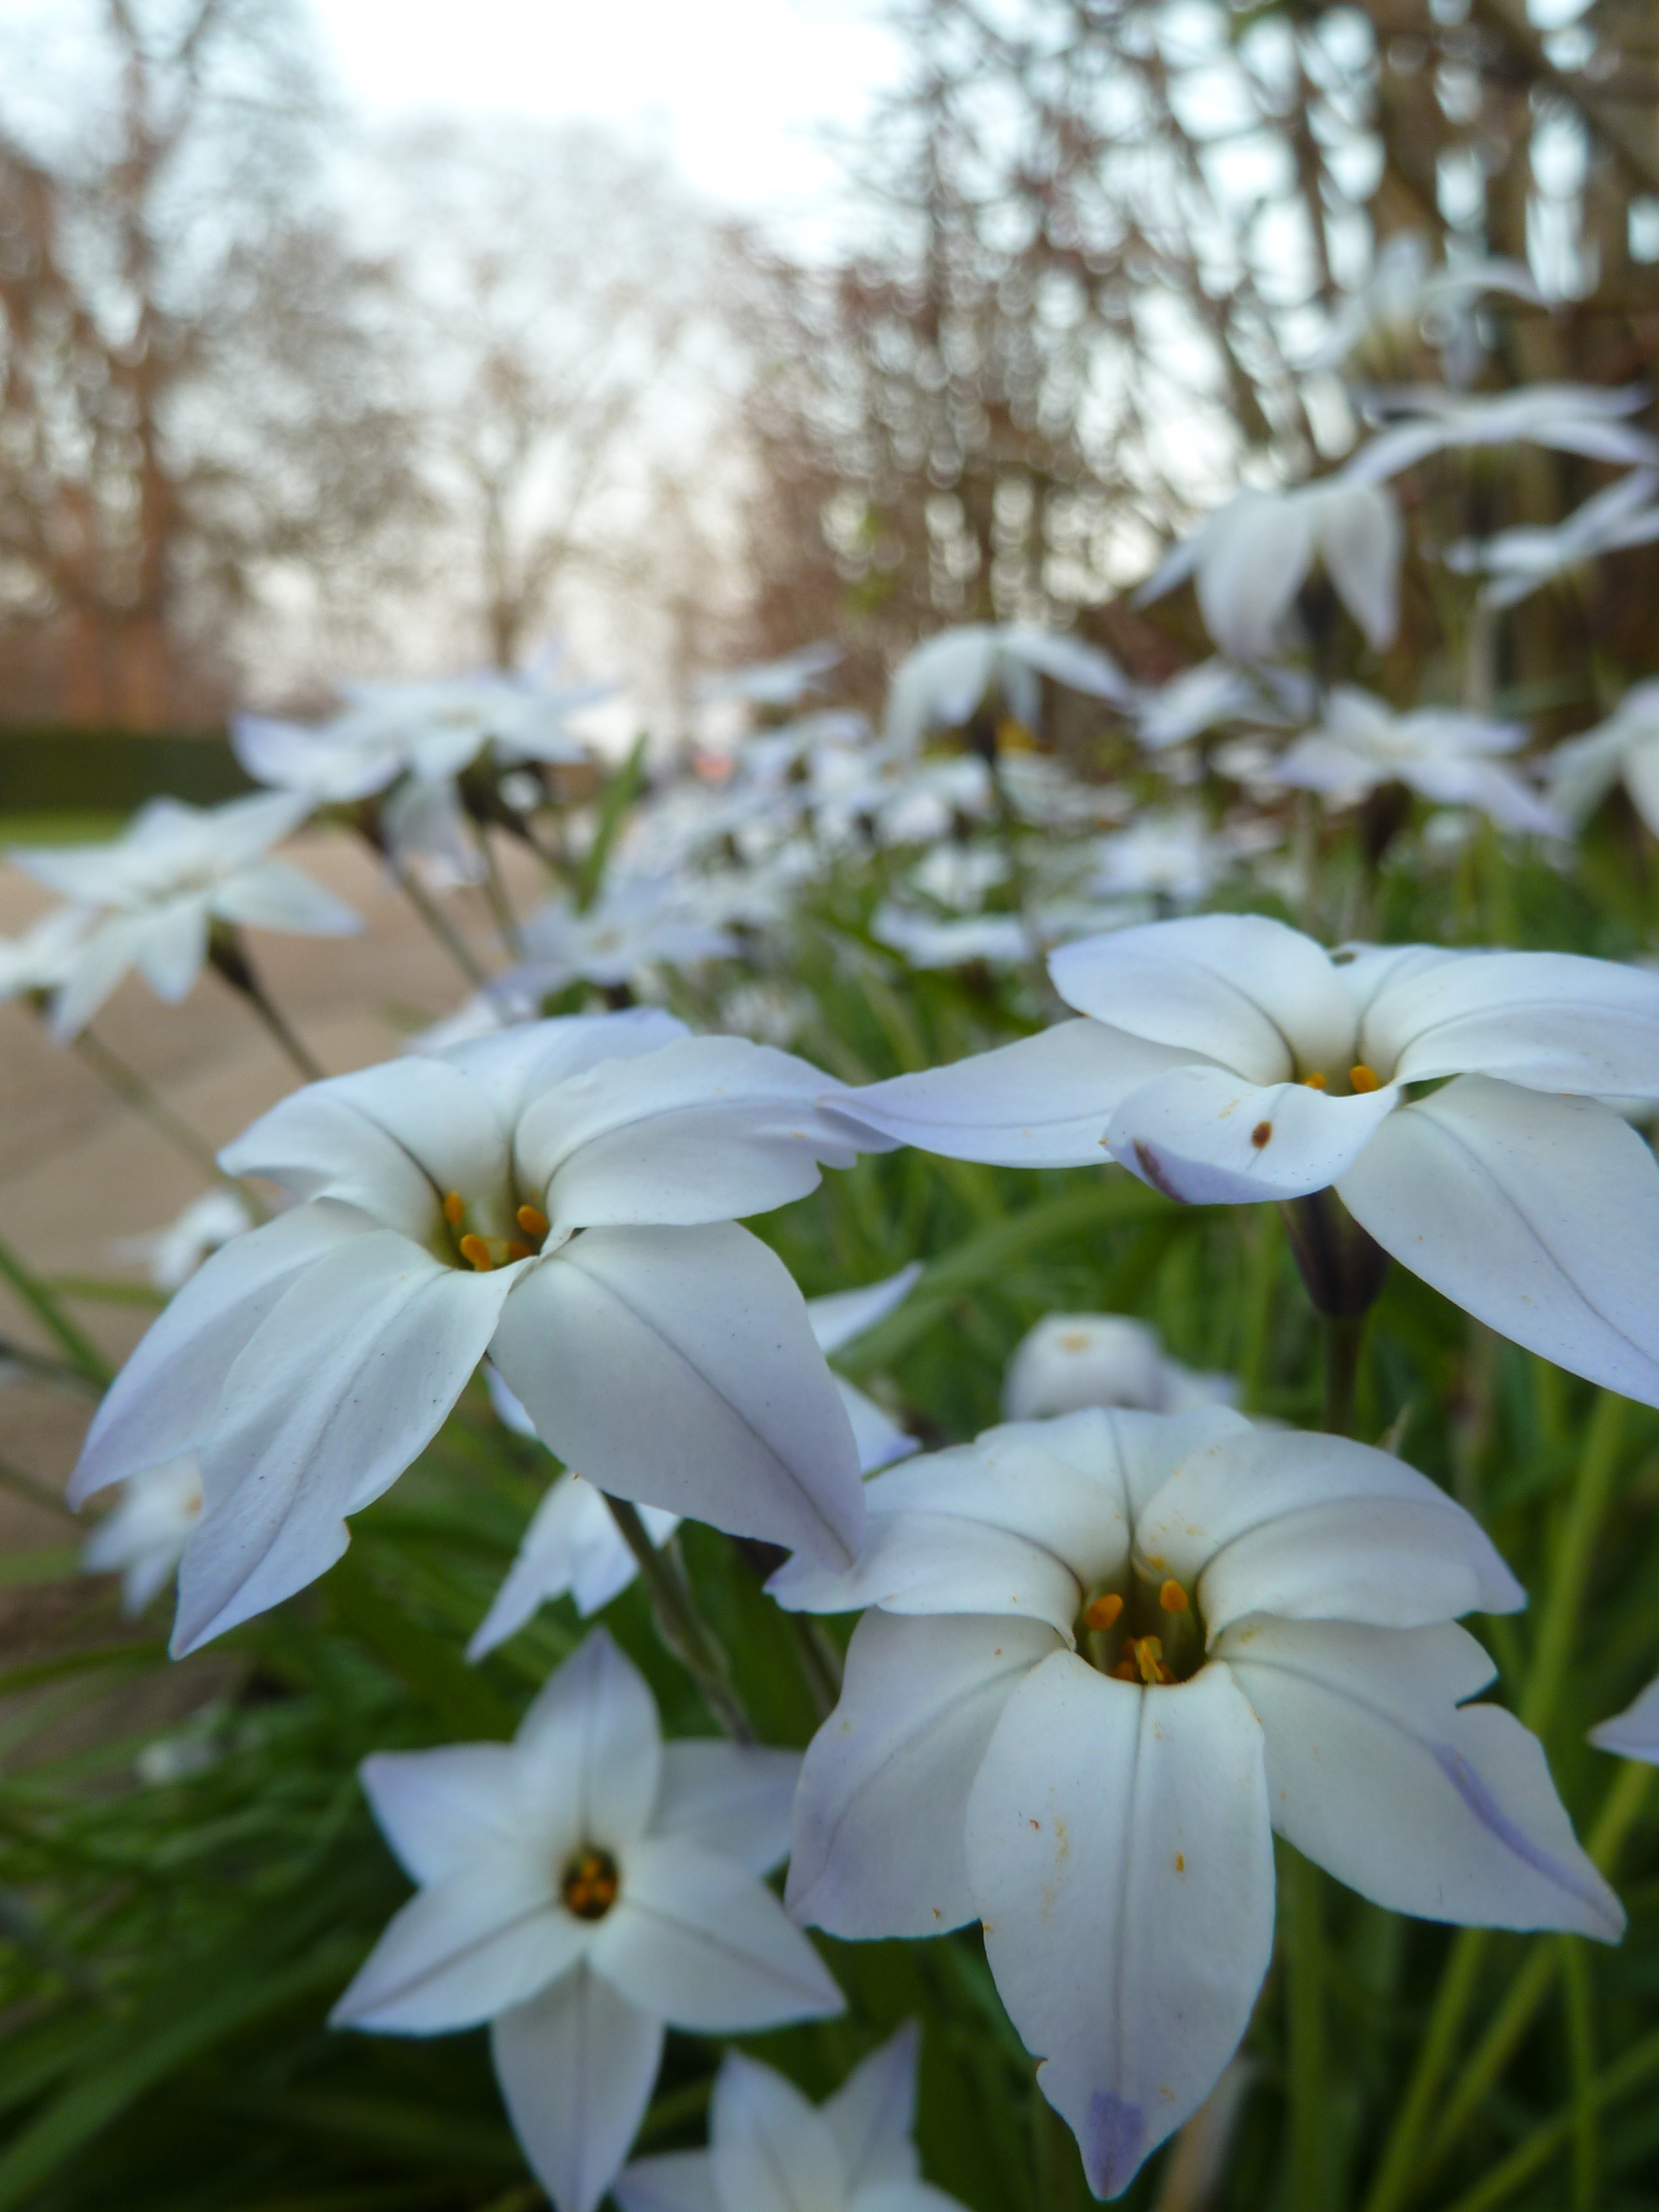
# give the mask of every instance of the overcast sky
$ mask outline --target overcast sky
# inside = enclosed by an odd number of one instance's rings
[[[824,131],[856,125],[875,92],[897,73],[896,46],[878,23],[875,0],[331,0],[309,2],[343,89],[374,112],[439,108],[608,122],[669,152],[695,188],[723,204],[821,235],[837,180],[834,160],[820,142]]]

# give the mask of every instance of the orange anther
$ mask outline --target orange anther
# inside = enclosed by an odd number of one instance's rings
[[[459,1250],[477,1272],[489,1272],[495,1264],[484,1239],[475,1233],[470,1233],[459,1239]]]
[[[1112,1678],[1131,1683],[1137,1683],[1140,1679],[1139,1670],[1133,1659],[1126,1657],[1112,1669]]]
[[[531,1248],[515,1240],[509,1240],[506,1247],[508,1262],[519,1261],[533,1256]]]
[[[1358,1063],[1349,1070],[1349,1079],[1352,1091],[1359,1095],[1373,1092],[1382,1087],[1382,1079],[1373,1069],[1364,1063]]]
[[[1133,1648],[1141,1680],[1148,1686],[1170,1680],[1169,1670],[1162,1664],[1162,1640],[1155,1636],[1147,1636],[1137,1640]]]
[[[459,1192],[452,1191],[443,1199],[441,1210],[445,1219],[451,1227],[459,1226],[464,1218],[465,1212],[464,1200]]]
[[[549,1232],[550,1224],[548,1218],[541,1210],[532,1205],[527,1203],[518,1207],[516,1217],[517,1224],[527,1235],[538,1239],[545,1237]]]
[[[1085,1624],[1090,1630],[1098,1632],[1109,1630],[1113,1626],[1123,1611],[1124,1599],[1115,1593],[1107,1593],[1092,1600],[1084,1612]]]
[[[1328,1079],[1323,1071],[1316,1071],[1302,1079],[1303,1085],[1318,1091],[1326,1091]]]
[[[1189,1607],[1189,1596],[1178,1581],[1171,1577],[1165,1580],[1158,1591],[1158,1601],[1163,1610],[1172,1614],[1186,1612]]]

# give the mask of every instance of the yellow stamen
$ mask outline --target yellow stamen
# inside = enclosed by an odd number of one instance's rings
[[[1358,1063],[1349,1070],[1349,1079],[1352,1091],[1359,1095],[1373,1092],[1382,1087],[1382,1079],[1373,1069],[1364,1063]]]
[[[478,1272],[489,1272],[495,1264],[484,1239],[475,1233],[469,1233],[459,1240],[459,1249],[461,1255]]]
[[[441,1210],[445,1219],[451,1227],[458,1227],[465,1218],[465,1202],[459,1192],[452,1191],[443,1199]]]
[[[532,1205],[527,1203],[518,1207],[516,1217],[517,1224],[527,1235],[538,1239],[546,1237],[550,1225],[548,1218],[541,1210]]]
[[[512,1262],[525,1260],[533,1255],[530,1247],[515,1240],[508,1240],[506,1248],[508,1261]]]
[[[1093,1600],[1085,1609],[1084,1616],[1085,1625],[1091,1631],[1102,1632],[1111,1629],[1124,1609],[1124,1599],[1115,1593],[1107,1593]]]
[[[1170,1670],[1163,1662],[1161,1639],[1156,1636],[1146,1636],[1137,1640],[1132,1647],[1142,1681],[1148,1686],[1168,1682],[1172,1679]]]
[[[996,742],[999,751],[1030,752],[1036,750],[1036,738],[1029,727],[1016,719],[1010,717],[999,721],[996,731]]]
[[[568,1869],[561,1886],[563,1900],[569,1911],[580,1918],[593,1921],[602,1917],[613,1906],[619,1892],[619,1877],[614,1863],[604,1852],[590,1850],[582,1853]]]
[[[1320,1091],[1327,1090],[1328,1079],[1322,1071],[1316,1071],[1302,1079],[1304,1086]]]
[[[1158,1591],[1158,1601],[1163,1610],[1173,1614],[1187,1612],[1189,1606],[1188,1595],[1178,1581],[1171,1577],[1165,1580]]]

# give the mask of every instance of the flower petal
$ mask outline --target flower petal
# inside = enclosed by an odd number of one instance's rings
[[[372,1233],[375,1224],[361,1212],[330,1204],[297,1208],[220,1248],[178,1291],[129,1358],[94,1416],[68,1492],[69,1503],[76,1506],[101,1488],[191,1449],[212,1423],[223,1383],[238,1354],[296,1278],[353,1240]]]
[[[699,1849],[733,1861],[756,1875],[768,1873],[785,1858],[789,1847],[793,1805],[803,1759],[799,1752],[708,1741],[680,1741],[664,1746],[661,1780],[653,1826],[655,1834],[684,1838]]]
[[[1361,1054],[1404,1083],[1462,1073],[1480,1073],[1553,1092],[1659,1097],[1659,975],[1626,964],[1565,953],[1473,952],[1426,967],[1397,967],[1369,1003],[1361,1035]]]
[[[842,1118],[890,1139],[945,1156],[1006,1165],[1055,1166],[1097,1164],[1103,1159],[1106,1126],[1114,1105],[1126,1092],[1179,1062],[1180,1056],[1090,1022],[1069,1021],[1032,1036],[949,1066],[876,1084],[838,1097],[834,1109]]]
[[[364,927],[362,919],[354,910],[297,869],[280,861],[259,861],[243,867],[216,890],[212,899],[212,912],[228,921],[247,926],[299,933],[331,935],[356,934]]]
[[[1281,627],[1309,571],[1313,557],[1313,519],[1306,501],[1284,494],[1245,490],[1213,517],[1206,526],[1196,564],[1196,592],[1205,624],[1217,644],[1235,659],[1251,659],[1271,653],[1279,641]]]
[[[651,1837],[634,1844],[624,1860],[620,1900],[596,1927],[592,1956],[594,1966],[629,1998],[680,2028],[712,2034],[742,2032],[836,2014],[844,2008],[843,1996],[809,1941],[790,1921],[772,1890],[735,1863],[702,1851],[680,1837]]]
[[[1390,1116],[1337,1187],[1351,1213],[1386,1251],[1488,1326],[1570,1370],[1642,1401],[1659,1405],[1659,1285],[1650,1259],[1659,1246],[1659,1166],[1643,1139],[1607,1107],[1588,1098],[1553,1096],[1476,1076],[1464,1078]]]
[[[914,1261],[884,1279],[864,1287],[808,1299],[807,1310],[814,1337],[826,1356],[831,1356],[871,1328],[898,1307],[923,1272],[921,1261]]]
[[[415,1895],[394,1917],[331,2014],[331,2024],[393,2033],[430,2034],[477,2025],[529,1998],[577,1961],[590,1941],[591,1927],[554,1902],[548,1872],[533,1854],[518,1846],[475,1855],[466,1865]]]
[[[881,1407],[844,1377],[836,1375],[833,1379],[853,1434],[860,1471],[867,1475],[919,1450],[919,1443],[897,1427]]]
[[[1536,1739],[1510,1715],[1492,1705],[1459,1706],[1490,1680],[1495,1669],[1475,1641],[1454,1625],[1407,1631],[1257,1618],[1229,1629],[1216,1647],[1264,1728],[1273,1823],[1300,1850],[1378,1905],[1433,1920],[1528,1929],[1560,1928],[1614,1942],[1625,1926],[1622,1907],[1576,1841]]]
[[[662,1740],[656,1705],[643,1676],[604,1629],[596,1629],[554,1673],[527,1709],[514,1739],[521,1817],[528,1826],[556,1828],[570,1837],[570,1848],[590,1844],[622,1856],[645,1831],[656,1800],[661,1771]]]
[[[726,2212],[714,2187],[712,2158],[707,2150],[664,2154],[634,2162],[625,2168],[612,2185],[612,2194],[622,2212]]]
[[[519,1832],[512,1747],[503,1743],[456,1744],[410,1753],[372,1753],[359,1767],[360,1778],[380,1830],[407,1873],[417,1882],[432,1883],[463,1870],[490,1847],[507,1847]]]
[[[1313,507],[1318,550],[1339,596],[1359,625],[1373,649],[1380,651],[1391,643],[1398,628],[1399,575],[1404,535],[1400,513],[1392,497],[1378,487],[1338,483],[1315,492]]]
[[[647,2108],[662,2055],[663,2029],[659,2019],[640,2010],[584,1963],[533,2000],[502,2014],[492,2026],[490,2051],[515,2135],[536,2177],[546,2190],[557,2212],[594,2212],[622,2166]]]
[[[1474,1519],[1433,1482],[1388,1453],[1346,1439],[1281,1430],[1259,1430],[1230,1435],[1191,1455],[1161,1488],[1135,1526],[1136,1561],[1149,1577],[1169,1576],[1197,1592],[1209,1636],[1254,1611],[1299,1619],[1335,1619],[1413,1629],[1472,1611],[1510,1612],[1526,1604],[1525,1594]]]
[[[444,1267],[392,1231],[356,1237],[307,1273],[278,1300],[230,1367],[215,1420],[200,1444],[204,1510],[182,1560],[173,1650],[179,1656],[314,1581],[347,1547],[344,1516],[373,1501],[399,1476],[435,1434],[487,1347],[511,1284],[511,1271],[471,1276]]]
[[[917,2022],[910,2021],[856,2067],[842,2087],[819,2109],[841,2148],[849,2178],[849,2191],[854,2194],[878,2183],[912,2180],[919,2172],[919,2157],[912,2140],[915,2118],[921,2033]]]
[[[793,1916],[852,1940],[939,1934],[975,1917],[963,1843],[963,1820],[969,1790],[1003,1708],[1024,1676],[1060,1647],[1054,1632],[1038,1622],[953,1617],[916,1620],[872,1612],[859,1623],[848,1649],[840,1702],[808,1747],[796,1800],[793,1843],[786,1898]]]
[[[777,2071],[735,2052],[726,2054],[716,2079],[710,2116],[711,2154],[717,2191],[723,2205],[743,2207],[743,2212],[844,2212],[849,2195],[845,2162],[832,2129],[798,2089]]]
[[[820,1182],[820,1161],[847,1167],[856,1155],[844,1127],[827,1119],[815,1102],[831,1086],[823,1073],[784,1053],[736,1037],[697,1036],[635,1059],[615,1060],[565,1081],[526,1109],[514,1140],[520,1173],[528,1188],[546,1192],[545,1210],[556,1231],[595,1225],[706,1223],[767,1211],[808,1194]]]
[[[1630,1759],[1659,1765],[1659,1680],[1650,1684],[1625,1712],[1600,1724],[1590,1732],[1589,1741],[1601,1749]]]
[[[1204,2101],[1242,2038],[1272,1952],[1274,1869],[1261,1727],[1224,1668],[1208,1667],[1188,1684],[1147,1691],[1104,1677],[1063,1651],[1034,1672],[1006,1705],[970,1796],[966,1828],[968,1865],[997,1989],[1027,2046],[1043,2057],[1037,2083],[1076,2133],[1090,2185],[1100,2197],[1123,2191],[1149,2153]]]
[[[1201,1056],[1261,1085],[1284,1081],[1296,1073],[1347,1067],[1353,1034],[1352,1007],[1340,972],[1322,946],[1281,922],[1254,915],[1206,915],[1149,924],[1085,939],[1051,954],[1048,972],[1066,1003],[1122,1032],[1163,1045],[1182,1057]]]
[[[503,1129],[514,1127],[530,1103],[545,1091],[608,1060],[634,1059],[686,1036],[686,1024],[661,1008],[637,1007],[592,1015],[560,1017],[522,1024],[429,1054],[462,1073],[489,1102]]]
[[[792,1277],[769,1249],[733,1224],[690,1228],[589,1230],[531,1273],[506,1305],[492,1356],[553,1450],[602,1488],[844,1565],[863,1537],[864,1500],[852,1435]]]
[[[204,895],[192,894],[132,919],[134,957],[152,989],[167,1003],[177,1004],[187,995],[201,971],[208,950],[208,900]]]
[[[1296,1081],[1255,1088],[1222,1068],[1181,1067],[1131,1093],[1111,1116],[1107,1140],[1114,1158],[1150,1185],[1188,1204],[1279,1201],[1326,1188],[1349,1168],[1400,1100],[1398,1087],[1388,1085],[1368,1094],[1334,1097]]]

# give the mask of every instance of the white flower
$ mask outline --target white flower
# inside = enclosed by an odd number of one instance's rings
[[[130,1617],[140,1614],[172,1577],[198,1520],[202,1505],[202,1483],[195,1455],[189,1455],[147,1468],[127,1481],[115,1509],[94,1528],[82,1549],[82,1570],[94,1573],[123,1573],[122,1611]]]
[[[1338,686],[1328,695],[1323,724],[1292,743],[1266,770],[1266,781],[1321,792],[1339,803],[1355,801],[1383,783],[1398,781],[1438,805],[1474,805],[1507,829],[1547,836],[1565,835],[1564,821],[1522,779],[1492,757],[1513,751],[1526,741],[1525,727],[1437,706],[1397,716],[1382,701],[1353,686]]]
[[[253,1218],[245,1202],[234,1190],[222,1187],[210,1190],[191,1202],[167,1227],[143,1237],[119,1239],[111,1247],[114,1256],[143,1263],[155,1287],[175,1291],[193,1273],[209,1255],[253,1226]]]
[[[1164,1413],[1183,1413],[1207,1404],[1232,1404],[1239,1387],[1230,1375],[1194,1371],[1165,1354],[1157,1332],[1142,1322],[1118,1315],[1050,1315],[1035,1325],[1014,1351],[1004,1378],[1003,1405],[1006,1419],[1022,1421],[1075,1412],[1089,1407],[1119,1407]]]
[[[1339,368],[1357,346],[1374,332],[1406,341],[1424,334],[1435,344],[1466,353],[1470,311],[1481,295],[1497,290],[1535,303],[1540,297],[1527,267],[1515,260],[1474,258],[1452,261],[1440,269],[1431,266],[1428,243],[1419,233],[1394,236],[1384,244],[1365,283],[1340,304],[1324,339],[1300,364],[1307,370]]]
[[[303,797],[307,812],[317,805],[352,801],[396,788],[382,807],[381,825],[396,859],[421,861],[446,882],[472,880],[479,863],[464,842],[464,818],[455,778],[487,750],[496,769],[513,769],[531,760],[563,764],[587,760],[590,750],[568,726],[568,717],[611,696],[608,683],[556,685],[538,673],[479,671],[448,679],[341,684],[344,708],[326,722],[311,726],[257,715],[234,718],[230,738],[239,762],[255,781]]]
[[[1619,1756],[1651,1765],[1659,1765],[1659,1680],[1649,1685],[1626,1711],[1591,1729],[1589,1740],[1598,1747]]]
[[[1237,659],[1257,659],[1279,649],[1298,593],[1316,566],[1319,564],[1374,648],[1390,643],[1398,624],[1398,578],[1404,535],[1393,499],[1376,487],[1336,477],[1285,490],[1242,490],[1171,555],[1137,596],[1137,605],[1152,601],[1192,575],[1206,626],[1224,651]]]
[[[1018,915],[1000,914],[938,919],[911,911],[891,901],[884,901],[873,915],[869,927],[873,939],[900,954],[909,967],[924,971],[981,961],[994,965],[1016,964],[1033,958],[1036,948],[1030,926]]]
[[[1646,1144],[1602,1099],[1659,1097],[1659,975],[1573,955],[1389,947],[1330,952],[1284,924],[1261,917],[1212,915],[1154,923],[1073,944],[1049,957],[1058,992],[1085,1017],[984,1055],[848,1094],[857,1119],[887,1137],[955,1157],[1016,1165],[1075,1165],[1111,1155],[1170,1197],[1197,1203],[1292,1200],[1330,1188],[1380,1247],[1491,1327],[1568,1369],[1639,1400],[1659,1404],[1659,1283],[1646,1255],[1659,1248],[1659,1167]]]
[[[854,1440],[793,1281],[776,1257],[731,1218],[775,1207],[816,1187],[820,1160],[846,1164],[851,1148],[812,1103],[824,1079],[803,1063],[739,1039],[690,1036],[667,1015],[646,1012],[532,1024],[435,1056],[416,1055],[302,1089],[267,1114],[222,1155],[229,1171],[270,1176],[299,1202],[210,1258],[152,1327],[99,1409],[71,1488],[75,1499],[188,1449],[199,1453],[207,1504],[182,1566],[175,1648],[182,1652],[307,1584],[341,1555],[345,1519],[383,1492],[428,1443],[486,1351],[558,1456],[610,1490],[744,1534],[844,1556],[858,1545],[864,1511]]]
[[[1225,838],[1215,835],[1197,809],[1161,813],[1143,812],[1127,827],[1102,837],[1093,848],[1094,867],[1087,887],[1093,895],[1108,899],[1162,898],[1188,905],[1202,900],[1233,858]]]
[[[1605,553],[1653,542],[1659,535],[1659,507],[1652,503],[1659,489],[1659,474],[1645,470],[1626,476],[1592,496],[1556,526],[1518,526],[1483,539],[1465,539],[1450,546],[1444,556],[1449,565],[1459,573],[1484,574],[1492,579],[1480,592],[1481,603],[1497,609],[1517,605],[1544,585]]]
[[[798,1753],[709,1741],[662,1742],[656,1709],[642,1677],[599,1630],[551,1678],[529,1709],[512,1744],[479,1743],[368,1759],[361,1773],[378,1822],[419,1891],[398,1915],[332,2013],[333,2025],[419,2036],[489,2023],[495,2068],[520,2144],[558,2212],[592,2212],[620,2169],[650,2100],[666,2026],[722,2035],[835,2014],[844,2002],[833,1980],[760,1877],[784,1856]]]
[[[511,1000],[517,996],[536,1000],[578,980],[612,987],[631,982],[648,966],[680,967],[710,958],[731,957],[739,950],[734,939],[689,911],[688,887],[670,879],[621,878],[607,884],[592,908],[580,912],[568,899],[549,902],[523,924],[524,957],[491,987]]]
[[[963,2212],[957,2202],[923,2182],[913,2142],[918,2036],[908,2025],[855,2069],[840,2090],[817,2109],[779,2073],[737,2052],[727,2052],[716,2079],[710,2112],[708,2150],[660,2154],[629,2166],[612,2190],[622,2212]]]
[[[1377,484],[1443,450],[1528,442],[1619,465],[1650,466],[1659,462],[1659,439],[1622,419],[1648,405],[1650,396],[1644,386],[1613,390],[1591,386],[1539,385],[1501,393],[1461,393],[1432,385],[1406,387],[1372,394],[1365,410],[1372,421],[1389,424],[1346,464],[1342,474],[1351,484]]]
[[[599,1611],[633,1581],[639,1569],[598,1487],[572,1472],[556,1480],[532,1517],[518,1553],[488,1613],[467,1646],[467,1658],[476,1662],[517,1632],[543,1605],[568,1592],[583,1618]],[[881,1283],[808,1301],[806,1310],[815,1340],[827,1357],[850,1343],[896,1308],[921,1274],[920,1262],[912,1264]],[[875,1402],[841,1376],[832,1378],[853,1431],[861,1473],[871,1473],[914,1452],[917,1448]],[[491,1364],[485,1367],[485,1381],[498,1416],[518,1434],[534,1437],[535,1425]],[[647,1506],[640,1516],[651,1540],[660,1549],[678,1527],[680,1516]]]
[[[1151,751],[1171,749],[1220,726],[1238,720],[1261,721],[1273,714],[1250,675],[1218,658],[1182,672],[1162,684],[1138,687],[1130,709],[1139,744]]]
[[[93,911],[84,907],[58,908],[45,915],[18,939],[0,939],[0,1003],[25,993],[50,991],[61,985],[74,968],[76,951],[94,923]]]
[[[1589,731],[1554,748],[1545,763],[1545,775],[1555,803],[1576,823],[1587,819],[1615,782],[1623,780],[1632,803],[1650,830],[1659,836],[1659,679],[1632,685],[1611,716]]]
[[[1619,1937],[1620,1905],[1575,1841],[1535,1739],[1498,1707],[1467,1705],[1495,1672],[1456,1615],[1517,1608],[1525,1596],[1476,1522],[1433,1484],[1387,1454],[1333,1437],[1263,1431],[1223,1410],[1171,1418],[1096,1410],[1004,1429],[875,1479],[866,1552],[844,1575],[792,1561],[771,1583],[781,1603],[818,1612],[872,1606],[853,1636],[841,1701],[809,1748],[798,1795],[787,1899],[794,1915],[849,1939],[924,1936],[982,1919],[988,1959],[1010,2016],[1042,2064],[1038,2084],[1074,2130],[1096,2193],[1118,2194],[1152,2150],[1203,2102],[1244,2032],[1272,1951],[1274,1832],[1376,1904],[1429,1919]]]
[[[885,726],[885,742],[899,754],[915,754],[929,732],[961,728],[994,694],[1000,714],[1030,732],[1040,726],[1042,676],[1091,696],[1117,702],[1127,697],[1129,686],[1109,655],[1073,638],[1022,626],[969,625],[944,631],[911,651],[896,673],[890,690]]]
[[[823,680],[843,657],[841,649],[830,642],[819,642],[797,649],[794,653],[770,662],[752,664],[704,680],[696,686],[693,696],[701,704],[735,699],[751,704],[778,708],[793,707],[810,693],[825,689]]]
[[[270,848],[299,825],[308,808],[289,797],[258,794],[204,810],[168,798],[149,801],[117,839],[92,846],[15,848],[9,856],[17,866],[94,917],[78,930],[66,920],[52,957],[57,963],[52,1028],[60,1040],[74,1036],[91,1019],[131,968],[137,966],[158,996],[173,1004],[187,995],[206,958],[212,921],[306,934],[347,934],[362,927],[356,913],[290,866],[266,858]]]

